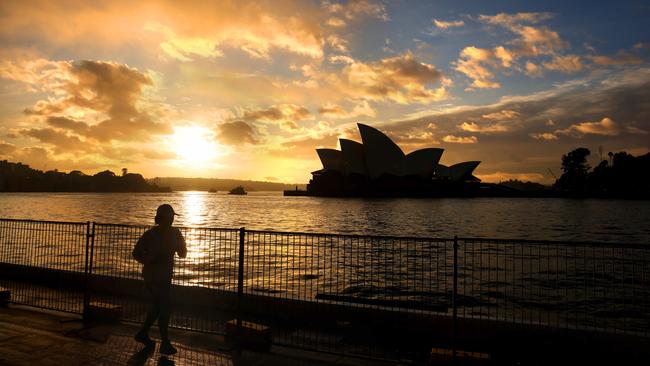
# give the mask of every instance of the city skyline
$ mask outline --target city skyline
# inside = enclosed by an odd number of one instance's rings
[[[0,9],[0,159],[26,163],[38,169],[82,170],[89,173],[126,167],[145,176],[219,177],[306,183],[310,172],[321,168],[316,148],[338,148],[338,138],[359,139],[355,123],[363,123],[382,130],[408,153],[424,147],[439,147],[449,152],[440,163],[482,160],[474,174],[488,183],[512,178],[549,183],[555,180],[548,169],[559,175],[561,155],[581,145],[590,149],[594,160],[600,153],[624,151],[637,155],[650,151],[650,87],[648,6],[637,2],[612,3],[501,2],[497,5],[476,3],[383,1],[319,2],[138,2],[52,2],[1,3]]]

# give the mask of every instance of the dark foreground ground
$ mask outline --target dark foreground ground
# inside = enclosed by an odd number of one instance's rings
[[[176,329],[171,330],[173,344],[179,351],[177,355],[167,357],[158,353],[158,345],[152,351],[144,351],[142,346],[131,339],[137,328],[134,324],[94,325],[85,328],[76,316],[15,305],[0,308],[0,365],[236,365],[315,365],[392,365],[398,363],[301,350],[273,345],[270,352],[239,349],[219,335],[183,331]],[[462,356],[454,364],[446,347],[437,348],[429,361],[422,360],[414,363],[427,363],[432,365],[650,365],[650,348],[645,340],[620,339],[609,337],[598,339],[578,334],[543,334],[536,332],[519,331],[517,336],[502,328],[495,331],[492,339],[481,338],[460,346]],[[157,330],[153,329],[152,336],[157,337]],[[404,363],[414,364],[412,359]]]
[[[143,347],[132,339],[137,327],[131,324],[97,325],[83,330],[82,324],[66,314],[39,310],[14,305],[0,308],[0,365],[183,365],[316,365],[388,365],[393,364],[375,361],[304,351],[288,348],[273,346],[270,352],[238,351],[234,346],[226,342],[223,337],[171,329],[173,344],[180,351],[176,355],[167,357],[158,353],[158,343],[155,350],[149,352],[143,351]],[[157,330],[153,329],[152,336],[156,336]]]

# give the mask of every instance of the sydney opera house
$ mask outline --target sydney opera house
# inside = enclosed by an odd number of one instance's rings
[[[362,143],[346,139],[340,139],[340,149],[316,149],[324,169],[312,172],[313,177],[307,187],[307,194],[318,196],[403,196],[424,197],[431,196],[470,195],[478,189],[480,180],[471,174],[478,165],[479,161],[462,162],[451,166],[446,166],[439,163],[444,150],[440,148],[425,148],[406,154],[387,136],[375,128],[362,124],[358,124]]]

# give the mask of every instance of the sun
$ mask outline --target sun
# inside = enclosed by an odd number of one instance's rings
[[[172,150],[176,153],[179,163],[197,167],[202,166],[214,160],[219,154],[219,145],[215,143],[214,139],[213,132],[206,128],[194,125],[185,127],[175,127],[172,139]]]

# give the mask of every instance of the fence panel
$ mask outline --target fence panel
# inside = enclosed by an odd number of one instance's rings
[[[184,328],[200,331],[224,333],[224,321],[232,315],[228,313],[221,313],[217,310],[224,307],[223,292],[233,294],[237,287],[238,229],[190,228],[179,227],[186,241],[188,251],[186,259],[176,259],[173,281],[172,300],[175,304],[170,323],[172,327]],[[95,301],[122,306],[125,320],[143,322],[148,306],[147,290],[141,275],[142,265],[132,258],[132,252],[137,241],[149,227],[141,226],[104,224],[95,224],[95,234],[93,250],[93,262],[91,278],[91,298]]]
[[[455,256],[453,239],[414,238],[302,233],[245,230],[244,236],[241,308],[239,314],[246,319],[272,325],[276,344],[333,352],[403,360],[406,352],[432,342],[431,328],[443,334],[443,340],[452,337],[452,319],[456,313],[459,321],[479,327],[484,320],[504,325],[525,325],[650,337],[650,267],[648,263],[649,245],[459,238]],[[143,226],[0,219],[0,286],[12,289],[12,301],[27,305],[83,314],[85,277],[88,273],[88,300],[123,306],[124,320],[143,322],[147,306],[147,291],[141,278],[141,266],[131,256],[135,243],[149,227]],[[240,230],[234,229],[201,228],[179,228],[187,242],[188,258],[177,259],[172,291],[174,305],[171,326],[206,332],[224,333],[226,321],[236,316],[238,283]],[[457,289],[454,295],[454,273],[457,280]]]
[[[514,324],[530,324],[565,329],[581,329],[590,331],[650,336],[650,309],[647,302],[650,297],[649,270],[647,263],[648,247],[643,245],[556,242],[520,240],[461,239],[459,253],[459,317],[497,320]]]
[[[286,315],[280,327],[275,339],[278,343],[338,352],[386,357],[385,350],[394,351],[395,345],[384,347],[386,342],[395,343],[393,328],[428,319],[447,317],[451,314],[451,300],[453,265],[452,256],[453,240],[433,239],[274,232],[246,230],[244,293],[251,295],[275,299],[261,303],[273,313]]]
[[[0,286],[10,289],[12,302],[31,306],[81,314],[83,309],[83,278],[86,262],[85,255],[89,223],[33,221],[29,220],[0,219]]]

